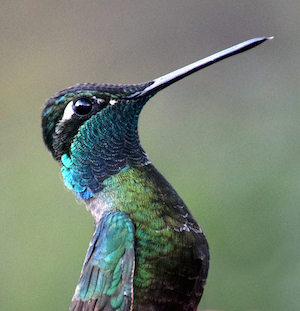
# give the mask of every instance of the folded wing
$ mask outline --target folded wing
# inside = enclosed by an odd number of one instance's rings
[[[87,253],[85,261],[77,287],[70,307],[70,311],[112,311],[116,310],[123,311],[127,311],[132,310],[133,298],[133,280],[135,256],[134,253],[134,227],[129,217],[124,213],[119,211],[105,215],[96,226],[94,234]]]

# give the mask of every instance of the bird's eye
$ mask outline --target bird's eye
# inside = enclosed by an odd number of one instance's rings
[[[90,113],[92,109],[93,104],[91,99],[87,98],[80,98],[75,101],[74,100],[73,106],[73,110],[76,114],[80,116],[84,116]]]

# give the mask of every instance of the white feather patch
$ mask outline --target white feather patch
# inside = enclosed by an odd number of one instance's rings
[[[71,119],[71,117],[72,117],[74,113],[73,106],[73,101],[70,101],[67,105],[64,111],[63,117],[62,117],[61,121],[63,121]]]

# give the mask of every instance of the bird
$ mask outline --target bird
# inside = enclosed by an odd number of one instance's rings
[[[70,306],[70,311],[146,311],[196,311],[201,298],[208,275],[210,256],[207,240],[201,228],[183,201],[171,185],[153,165],[141,145],[138,132],[138,121],[140,113],[146,102],[158,92],[177,81],[197,71],[226,58],[250,49],[262,43],[272,37],[261,37],[251,39],[198,61],[154,80],[139,84],[103,84],[89,83],[79,84],[62,90],[47,100],[42,110],[42,131],[44,143],[55,160],[59,162],[65,186],[75,192],[76,197],[84,202],[94,219],[94,232],[85,259],[78,284]]]

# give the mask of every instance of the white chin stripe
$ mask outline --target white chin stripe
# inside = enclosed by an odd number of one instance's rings
[[[61,121],[63,121],[71,119],[72,115],[74,114],[73,107],[73,101],[70,101],[67,105],[64,111],[63,117],[62,117]]]

